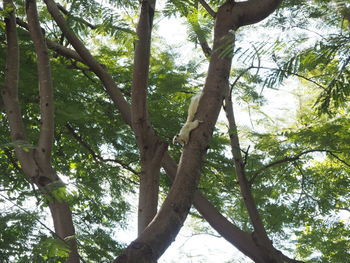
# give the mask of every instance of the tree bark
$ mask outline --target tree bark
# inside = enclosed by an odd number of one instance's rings
[[[33,153],[34,161],[38,168],[38,176],[35,181],[39,188],[46,191],[45,187],[54,182],[61,181],[52,167],[51,162],[52,147],[54,138],[54,112],[53,89],[50,64],[48,51],[42,31],[39,22],[37,11],[36,0],[26,0],[26,10],[27,14],[29,31],[35,48],[35,52],[37,56],[37,63],[39,83],[41,123],[38,145]],[[74,237],[75,235],[71,212],[68,204],[57,200],[53,197],[49,204],[50,209],[54,223],[55,231],[62,240],[68,237]],[[70,253],[67,262],[79,262],[79,256],[77,250],[77,246],[75,238],[71,238],[65,242],[69,245]]]
[[[165,233],[166,228],[172,229],[165,235],[157,236],[153,236],[155,243],[144,242],[146,235],[152,236],[152,231],[149,226],[141,236],[141,238],[136,239],[129,247],[115,262],[153,262],[160,256],[158,252],[154,250],[153,246],[160,248],[160,253],[168,246],[179,230],[188,211],[189,207],[179,206],[178,203],[168,201],[168,208],[162,207],[155,220],[161,221],[160,217],[167,217],[161,212],[167,209],[173,212],[168,223],[163,226],[159,225],[160,229],[159,233]],[[196,192],[194,201],[197,208],[210,223],[220,234],[244,253],[257,262],[267,262],[262,260],[260,252],[249,233],[246,233],[236,227],[223,216],[197,191]],[[85,62],[97,75],[105,86],[108,93],[112,98],[127,123],[131,125],[131,119],[126,101],[120,97],[122,93],[110,92],[113,88],[117,89],[115,83],[108,81],[107,72],[101,74],[101,69],[98,68],[98,63],[87,51],[81,42],[79,43],[74,35],[66,26],[63,17],[58,14],[51,0],[46,0],[50,5],[49,10],[60,27],[63,32],[66,32],[66,36],[71,43]],[[239,9],[242,7],[245,14],[249,16],[252,12],[244,9],[245,5],[241,6],[233,1],[228,1],[221,9],[226,9],[226,15],[221,16],[226,22],[226,27],[223,22],[219,27],[224,28],[228,31],[231,29],[236,29],[241,26],[248,23],[249,19],[244,19],[236,15],[240,13]],[[176,164],[166,152],[162,164],[167,171],[173,170],[169,173],[174,173],[174,164],[176,170]],[[271,1],[263,1],[271,4],[264,5],[264,10],[260,10],[260,17],[262,17],[261,13],[268,15],[276,8],[280,1]],[[191,142],[186,148],[180,163],[184,163],[186,159],[186,149],[191,147]],[[220,52],[220,45],[217,44],[214,50],[218,59]],[[195,189],[195,184],[185,182],[186,188]],[[198,180],[198,174],[194,176],[189,176],[192,182]],[[229,70],[226,70],[226,75],[223,79],[227,84]],[[215,69],[211,62],[211,68],[212,75],[216,75]],[[221,98],[217,99],[220,105],[225,93],[222,93]],[[120,106],[116,101],[124,100]],[[192,198],[187,196],[187,201],[182,202],[189,204],[188,199]],[[220,34],[216,34],[216,39],[220,39]],[[231,15],[237,16],[234,20],[231,19]],[[196,140],[195,148],[198,146],[198,140]],[[208,136],[208,133],[203,133],[204,137]],[[233,21],[237,24],[229,25]],[[181,208],[184,213],[179,213]],[[254,4],[257,1],[249,1]],[[233,11],[233,5],[237,8]],[[215,88],[220,89],[219,84]],[[161,244],[164,240],[167,244]],[[140,253],[134,253],[135,250]],[[156,136],[153,132],[152,136]]]
[[[38,66],[40,89],[40,109],[42,118],[42,122],[38,146],[33,149],[25,150],[23,144],[29,144],[27,140],[22,118],[18,96],[19,53],[16,28],[15,7],[11,0],[4,0],[4,10],[9,13],[5,19],[6,27],[7,47],[5,85],[1,92],[3,99],[9,122],[11,138],[14,143],[18,144],[15,148],[16,155],[21,165],[23,171],[29,180],[34,182],[42,191],[48,184],[60,180],[51,167],[51,155],[53,139],[53,103],[50,65],[49,64],[48,52],[44,42],[37,16],[36,5],[36,1],[26,1],[26,9],[28,17],[30,34],[33,40],[38,58]],[[74,229],[68,204],[56,202],[54,204],[49,204],[53,217],[56,234],[63,239],[68,236],[74,236]],[[75,239],[66,243],[70,246],[71,252],[67,262],[79,262]]]
[[[4,0],[4,10],[10,10],[5,18],[6,31],[7,49],[5,75],[4,87],[2,88],[1,93],[3,99],[4,105],[9,123],[11,138],[14,143],[21,144],[15,148],[16,155],[21,163],[23,170],[32,174],[33,170],[31,162],[31,156],[30,152],[24,151],[20,145],[27,142],[26,134],[22,119],[22,117],[18,95],[19,62],[19,50],[16,26],[15,7],[12,0]]]
[[[153,22],[153,18],[155,10],[155,0],[146,1],[141,1],[141,11],[137,29],[137,37],[135,48],[133,73],[132,84],[132,102],[131,107],[132,127],[135,133],[136,139],[140,153],[141,158],[141,170],[139,194],[138,215],[138,234],[141,234],[157,213],[160,168],[163,155],[166,150],[166,145],[159,140],[155,135],[150,123],[147,110],[147,93],[149,69],[150,57],[151,35]]]
[[[228,95],[225,99],[225,104],[224,108],[226,113],[229,124],[229,134],[231,142],[231,146],[237,178],[240,188],[243,200],[248,211],[249,217],[254,229],[253,235],[253,239],[257,247],[261,248],[263,262],[270,262],[283,263],[280,253],[274,253],[276,252],[272,244],[272,242],[268,237],[267,233],[264,226],[259,214],[255,201],[250,189],[248,181],[245,174],[244,162],[242,156],[239,142],[237,126],[236,126],[232,104],[231,97],[228,91]]]
[[[55,1],[51,0],[44,0],[49,12],[55,21],[62,31],[62,32],[69,42],[74,48],[79,55],[83,60],[97,76],[99,78],[106,89],[107,94],[109,95],[113,102],[118,108],[125,122],[131,126],[131,113],[130,106],[126,100],[124,99],[123,95],[110,74],[106,71],[102,65],[96,61],[89,51],[81,41],[67,25],[65,19],[59,10]]]

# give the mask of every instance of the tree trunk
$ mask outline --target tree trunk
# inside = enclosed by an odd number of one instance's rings
[[[69,205],[66,203],[55,200],[51,202],[50,201],[49,205],[54,224],[55,231],[60,238],[65,241],[71,251],[68,258],[66,262],[71,263],[79,262],[79,255],[77,249],[77,244],[75,235],[75,231],[72,218],[72,214]]]
[[[247,2],[239,2],[228,1],[219,9],[215,32],[215,43],[208,76],[204,94],[210,94],[203,97],[201,104],[216,105],[211,109],[218,107],[216,112],[211,110],[207,112],[199,108],[198,119],[205,121],[193,133],[192,137],[195,141],[191,140],[190,144],[186,146],[180,164],[178,175],[170,194],[153,222],[144,231],[115,262],[155,262],[175,237],[187,215],[193,195],[183,196],[181,192],[182,187],[188,193],[193,193],[199,178],[199,169],[205,149],[213,128],[223,98],[225,94],[225,84],[227,89],[231,59],[221,57],[220,51],[223,47],[218,43],[227,41],[227,37],[232,36],[232,31],[241,26],[257,22],[269,15],[281,1],[277,0],[256,1],[252,0]],[[242,231],[226,220],[200,193],[196,192],[194,200],[198,209],[217,231],[221,234],[230,242],[250,257],[257,262],[268,262],[262,259],[261,249],[256,246],[251,235]],[[101,80],[109,94],[127,123],[131,124],[130,109],[128,105],[108,73],[103,69],[71,31],[67,27],[62,16],[58,13],[53,0],[45,0],[51,13],[60,27],[79,55]],[[162,165],[167,169],[175,163],[166,153]],[[157,138],[153,131],[146,134],[154,139]],[[195,167],[190,172],[188,167]],[[216,222],[224,223],[224,227]],[[222,64],[222,60],[227,61]],[[214,115],[208,114],[214,112]]]
[[[135,133],[136,139],[140,153],[141,165],[141,170],[139,194],[138,215],[138,235],[144,230],[157,213],[159,185],[160,168],[163,155],[166,150],[166,145],[159,140],[155,135],[150,123],[147,110],[147,94],[150,54],[151,36],[155,6],[155,0],[142,1],[140,17],[137,28],[137,37],[135,48],[132,87],[132,104],[131,108],[132,126]]]
[[[167,197],[157,215],[140,236],[127,247],[126,251],[113,262],[118,263],[132,263],[141,262],[140,259],[145,260],[142,262],[153,262],[159,258],[175,238],[183,224],[189,212],[199,180],[200,171],[204,156],[207,148],[221,107],[222,101],[225,95],[225,91],[228,87],[228,80],[231,64],[231,58],[219,56],[224,48],[224,44],[231,28],[224,20],[216,19],[214,45],[207,78],[202,97],[199,103],[196,119],[203,121],[196,129],[192,131],[191,139],[187,145],[185,145],[174,182]]]
[[[29,144],[27,140],[22,118],[18,96],[19,53],[16,27],[15,6],[11,0],[4,0],[4,10],[8,11],[8,16],[5,20],[6,26],[7,48],[6,64],[5,85],[1,92],[3,99],[9,123],[11,136],[12,141],[17,144],[15,149],[16,155],[21,165],[21,167],[28,180],[34,183],[45,194],[47,194],[47,186],[52,183],[60,181],[58,177],[51,166],[51,155],[53,140],[54,121],[53,110],[53,94],[50,65],[49,61],[48,52],[41,30],[38,19],[35,0],[30,0],[26,1],[26,9],[29,23],[28,27],[35,47],[35,51],[37,55],[37,61],[39,77],[39,85],[41,121],[40,133],[38,147],[25,151],[23,144]],[[56,233],[59,237],[63,239],[68,236],[74,236],[74,228],[68,204],[54,202],[49,204],[54,222]],[[76,246],[76,241],[73,239],[67,243],[71,250],[69,257],[67,262],[79,262],[79,259]]]

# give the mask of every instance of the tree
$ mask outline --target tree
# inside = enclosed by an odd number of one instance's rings
[[[270,223],[266,208],[273,208],[270,203],[263,201],[266,191],[262,177],[268,168],[291,161],[299,161],[301,157],[313,152],[322,151],[334,155],[334,151],[322,149],[302,150],[308,145],[297,147],[282,144],[275,135],[257,136],[256,153],[242,156],[237,127],[234,116],[229,81],[235,32],[241,27],[259,22],[271,14],[282,1],[272,0],[239,2],[229,1],[223,3],[209,2],[218,7],[216,12],[205,1],[170,1],[168,10],[173,7],[188,19],[190,27],[209,61],[209,67],[196,118],[203,121],[191,134],[191,141],[184,146],[178,165],[172,156],[179,156],[179,150],[168,152],[169,135],[175,128],[172,124],[166,129],[165,113],[179,119],[177,112],[169,110],[157,113],[156,102],[163,93],[166,97],[160,103],[178,106],[183,98],[176,96],[176,91],[154,90],[155,83],[162,85],[162,74],[170,77],[182,84],[187,85],[189,76],[169,69],[176,68],[175,63],[166,57],[162,58],[162,68],[165,62],[170,64],[153,75],[149,71],[151,48],[151,35],[156,8],[155,1],[142,1],[136,34],[122,23],[118,24],[112,14],[95,2],[75,1],[66,6],[58,5],[53,0],[44,0],[46,7],[54,22],[45,22],[48,15],[43,7],[41,22],[53,30],[45,35],[45,40],[40,27],[35,0],[28,0],[25,7],[28,25],[21,18],[21,7],[18,2],[17,20],[13,1],[5,1],[3,10],[7,33],[7,51],[5,83],[2,93],[12,142],[5,144],[4,153],[8,165],[1,169],[22,173],[39,191],[50,208],[55,228],[54,236],[61,240],[62,251],[68,253],[67,262],[78,262],[98,249],[89,247],[88,239],[82,234],[75,236],[74,225],[99,223],[107,227],[112,227],[116,211],[122,214],[127,209],[119,193],[134,188],[135,176],[139,176],[139,191],[138,238],[121,252],[102,228],[96,228],[92,236],[101,238],[101,244],[112,245],[100,253],[110,260],[112,256],[107,250],[119,255],[113,262],[155,262],[173,241],[185,220],[192,204],[217,232],[255,262],[301,262],[285,256],[275,247],[269,235],[273,230],[282,232],[282,223],[278,229],[267,229]],[[226,145],[231,145],[235,172],[243,202],[236,201],[247,208],[247,214],[236,214],[243,217],[242,222],[250,221],[252,227],[240,228],[229,221],[198,189],[200,174],[213,167]],[[25,37],[18,45],[16,23],[23,28],[19,31],[23,36],[28,29],[35,47],[29,53],[37,56],[40,103],[40,110],[25,106],[26,112],[21,113],[17,91],[19,70],[18,47],[27,46],[29,42]],[[101,47],[96,58],[81,39],[88,35],[90,29],[97,33],[122,35],[125,45],[115,42],[117,53],[106,47]],[[223,139],[214,129],[223,101],[229,124],[229,141]],[[157,212],[161,166],[173,182],[161,208]],[[296,59],[292,59],[281,69],[273,70],[266,83],[271,85],[291,73],[290,69]],[[51,60],[57,73],[56,110],[54,115],[50,63],[46,45],[54,52]],[[57,173],[67,173],[77,185],[76,191],[79,195],[70,195]],[[110,195],[117,198],[116,207],[104,203],[101,182],[110,186]],[[210,28],[210,16],[215,18],[213,48],[208,45],[204,28]],[[33,123],[33,115],[36,120],[40,111],[42,125],[33,132],[26,131],[24,123]],[[297,132],[297,140],[292,132],[284,136],[291,142],[295,140],[303,145],[303,133]],[[244,77],[253,66],[241,73],[232,85],[234,91],[239,90],[239,78]],[[270,164],[264,165],[267,156],[258,154],[260,148],[274,158]],[[105,21],[99,25],[94,25],[83,18],[84,12],[91,14],[93,22]],[[105,148],[118,158],[109,158],[100,153]],[[293,202],[279,208],[289,212],[293,211]],[[216,196],[221,190],[217,182],[211,182]],[[76,239],[81,242],[82,256],[78,255]],[[289,190],[297,187],[297,182],[286,183]],[[135,47],[132,63],[129,54],[133,43]],[[294,1],[283,1],[285,8],[290,8]],[[229,177],[224,187],[232,186],[233,179]],[[212,164],[204,165],[206,152]],[[121,169],[127,170],[135,175],[127,177]],[[114,56],[121,59],[120,66],[113,61]],[[20,99],[36,98],[34,94],[26,95]],[[94,201],[86,208],[86,202],[91,196]],[[82,109],[88,110],[88,115],[76,113]],[[136,146],[130,134],[131,130],[136,136]],[[9,147],[14,147],[18,164]],[[247,158],[254,164],[252,169],[246,163]],[[140,172],[136,169],[135,160],[139,160]],[[90,232],[79,225],[79,232]],[[124,2],[125,8],[132,8],[132,4]],[[70,27],[75,25],[75,31],[80,33],[80,38]],[[222,143],[215,150],[215,140]],[[25,53],[31,64],[35,60]],[[53,152],[54,135],[57,148]],[[186,88],[186,92],[193,92],[194,88]],[[269,150],[266,145],[274,145],[273,150]],[[222,174],[233,173],[232,168]],[[53,123],[55,118],[57,123],[54,131]],[[204,175],[201,182],[208,183]],[[73,212],[79,220],[74,222]],[[299,60],[304,67],[307,61]],[[302,75],[302,66],[299,72],[292,73]],[[206,24],[201,26],[201,16]],[[289,157],[278,159],[281,154]],[[295,170],[300,169],[301,165],[295,165]],[[5,179],[3,185],[11,184]],[[267,188],[273,192],[271,183]],[[299,58],[303,58],[305,53],[300,53]],[[111,174],[118,171],[118,177]],[[271,175],[271,182],[277,178]],[[32,143],[38,137],[38,143]],[[225,160],[229,165],[232,160]]]

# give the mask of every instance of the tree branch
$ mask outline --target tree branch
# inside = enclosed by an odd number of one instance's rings
[[[212,50],[209,45],[205,37],[206,36],[203,36],[202,30],[198,21],[198,17],[195,22],[189,19],[188,20],[192,27],[196,35],[200,45],[204,54],[209,59],[212,53]]]
[[[61,12],[67,16],[73,17],[74,18],[79,22],[80,22],[88,27],[93,30],[97,29],[99,25],[98,24],[96,25],[92,24],[86,20],[80,17],[78,17],[78,18],[72,15],[68,10],[64,8],[61,4],[57,3],[57,6]],[[127,28],[125,28],[118,26],[113,25],[113,27],[119,30],[133,34],[135,34],[136,33],[132,31]]]
[[[59,54],[67,58],[76,60],[77,61],[84,63],[84,62],[81,57],[77,54],[77,52],[73,50],[63,46],[51,40],[47,39],[45,39],[45,41],[47,45],[47,47],[55,51]],[[27,30],[29,30],[28,24],[22,20],[18,18],[16,18],[16,23],[23,28]],[[41,29],[44,33],[44,29],[42,28]],[[0,10],[2,10],[1,7]]]
[[[274,68],[261,66],[257,66],[251,65],[243,70],[235,79],[231,85],[230,94],[231,97],[232,95],[232,91],[234,87],[240,78],[247,72],[251,69],[257,69],[276,70],[290,74],[303,79],[312,83],[324,90],[326,90],[326,87],[323,86],[310,78],[304,76],[300,74],[291,71],[280,69],[282,68]]]
[[[75,131],[72,126],[67,123],[66,125],[65,125],[70,134],[85,148],[86,148],[88,152],[92,155],[93,159],[97,162],[112,162],[118,164],[123,168],[131,172],[136,175],[139,175],[140,173],[129,166],[129,165],[122,162],[116,159],[112,159],[108,158],[108,159],[103,158],[100,154],[95,152],[87,142],[76,132]]]
[[[255,172],[253,174],[249,182],[250,185],[253,184],[256,179],[261,173],[263,171],[273,166],[288,162],[299,160],[301,156],[309,153],[316,152],[324,152],[329,154],[335,158],[340,162],[349,167],[350,167],[350,164],[349,164],[345,161],[341,159],[335,154],[332,151],[323,149],[314,149],[310,150],[304,151],[294,156],[286,157],[282,159],[272,162],[271,163],[264,166]]]
[[[11,138],[14,143],[23,143],[27,141],[26,134],[23,122],[22,117],[18,95],[19,62],[19,50],[16,26],[15,7],[12,0],[3,0],[4,8],[7,12],[5,19],[7,45],[6,62],[4,86],[3,89],[1,86],[1,93],[9,122]],[[30,153],[22,150],[23,149],[19,146],[15,148],[17,157],[23,165],[30,159]],[[26,165],[24,165],[23,169],[26,169]]]
[[[62,4],[57,3],[57,6],[60,11],[67,16],[71,16],[70,12],[61,5]],[[83,21],[81,22],[92,29],[96,29],[96,26],[90,23],[84,19],[79,19],[79,21]]]
[[[144,243],[144,238],[135,240],[130,246],[135,248],[147,250],[151,256],[159,256],[159,251],[154,251],[152,246],[160,247],[160,254],[171,241],[172,241],[184,220],[182,210],[186,210],[190,207],[183,207],[184,203],[187,204],[191,202],[185,201],[192,196],[182,196],[177,193],[174,193],[172,198],[166,198],[177,202],[170,203],[170,210],[168,201],[168,207],[163,211],[162,215],[157,215],[157,217],[164,217],[164,215],[171,216],[169,222],[163,220],[167,224],[162,226],[153,225],[158,228],[156,232],[162,233],[162,236],[158,235],[153,241],[152,245],[147,242],[147,244]],[[51,0],[45,0],[51,13],[63,31],[71,36],[66,38],[72,43],[74,42],[74,47],[84,60],[101,80],[105,86],[108,94],[112,97],[114,95],[118,97],[117,99],[113,98],[113,101],[120,111],[126,123],[131,124],[130,110],[129,105],[125,102],[118,104],[117,101],[125,99],[121,95],[121,93],[111,94],[108,90],[112,88],[116,88],[114,84],[112,85],[105,76],[108,72],[100,72],[105,69],[96,66],[92,58],[85,54],[86,50],[80,46],[83,44],[78,42],[69,34],[72,34],[65,24],[64,20],[59,16],[57,14],[54,2]],[[193,180],[198,180],[198,176],[197,171],[199,171],[199,167],[191,167],[191,171],[186,171],[182,170],[178,172],[176,177],[178,182],[175,182],[178,188],[186,187],[187,191],[190,186],[193,190]],[[213,91],[209,91],[205,103],[202,105],[209,105],[214,104],[218,97],[210,95],[218,95]],[[193,164],[197,164],[199,160],[193,160],[191,156],[201,156],[204,151],[194,153],[190,152],[183,157],[182,160],[189,160]],[[209,202],[195,201],[202,204],[202,210],[207,209],[208,212],[219,213],[212,206],[208,206]],[[217,81],[218,74],[217,74],[212,67],[209,79]],[[208,131],[198,131],[196,137],[209,137]],[[162,164],[164,167],[169,166],[169,160],[165,157],[169,155],[166,153]],[[218,113],[220,106],[217,112],[211,109],[205,113],[207,116]],[[144,232],[144,237],[150,236],[154,228]],[[167,226],[171,230],[170,235],[164,243],[164,235],[169,235]],[[208,117],[206,126],[213,121]],[[226,65],[230,65],[226,59],[222,59]],[[227,82],[223,81],[219,84],[223,85]],[[221,45],[219,40],[216,46]],[[208,218],[210,213],[205,213]],[[218,40],[221,37],[219,33],[215,35],[219,35]],[[139,262],[139,259],[135,259],[135,262]],[[227,74],[229,74],[229,70],[227,70]],[[264,261],[256,261],[260,263]],[[174,161],[169,156],[170,160]],[[225,79],[226,75],[222,77]],[[177,198],[182,200],[175,200]],[[191,147],[190,145],[185,147]],[[236,239],[238,243],[240,241]],[[157,243],[157,239],[160,243]]]
[[[124,98],[121,92],[117,87],[112,77],[96,60],[89,51],[75,34],[71,30],[67,25],[65,20],[58,8],[56,4],[53,0],[44,0],[51,15],[54,19],[62,31],[65,36],[73,47],[84,61],[99,78],[103,84],[105,88],[107,93],[111,98],[113,102],[117,105],[125,122],[131,125],[131,117],[130,106]]]
[[[47,39],[46,42],[47,46],[54,51],[63,56],[67,58],[76,60],[85,64],[85,63],[83,60],[76,51],[73,50],[63,46],[53,41]]]
[[[265,228],[261,219],[253,196],[250,189],[248,181],[246,177],[244,166],[244,161],[242,157],[240,147],[237,127],[235,121],[231,97],[228,96],[230,92],[229,89],[225,98],[225,104],[224,108],[229,124],[229,135],[231,143],[232,154],[234,159],[234,163],[237,177],[241,191],[243,199],[249,215],[250,220],[254,229],[253,238],[259,247],[261,246],[263,250],[267,252],[264,256],[268,263],[272,258],[274,262],[282,262],[280,255],[276,252],[268,236]]]
[[[147,104],[146,97],[147,99],[147,93],[149,69],[151,34],[153,22],[153,17],[155,5],[155,0],[151,1],[142,1],[141,6],[141,13],[137,28],[137,34],[138,38],[135,44],[134,65],[132,80],[132,94],[131,98],[132,100],[131,109],[132,125],[142,156],[144,145],[147,140],[148,131],[150,128],[150,124],[148,119]]]
[[[137,39],[135,42],[134,63],[132,79],[131,110],[132,124],[140,154],[141,169],[139,195],[138,214],[138,233],[141,234],[143,230],[147,227],[157,213],[159,188],[159,181],[161,162],[163,155],[167,148],[167,145],[163,143],[155,136],[148,117],[147,102],[147,94],[149,70],[151,42],[151,37],[156,0],[146,0],[141,2],[141,9],[139,21],[137,27]]]
[[[279,68],[263,67],[251,66],[250,68],[264,69],[269,70],[279,70],[279,71],[288,73],[297,77],[301,78],[314,84],[324,90],[326,90],[326,87],[323,86],[310,78],[304,76],[297,73],[291,71],[285,70]]]
[[[249,1],[239,2],[235,2],[232,4],[237,5],[237,7],[233,9],[234,11],[233,15],[236,15],[240,17],[238,19],[239,23],[239,27],[252,24],[259,22],[264,19],[277,9],[278,5],[283,1],[281,0],[247,0]]]
[[[23,144],[29,144],[27,141],[26,134],[23,122],[22,117],[18,95],[19,61],[19,49],[17,35],[15,13],[15,6],[12,0],[4,0],[4,6],[8,16],[5,19],[7,46],[6,63],[4,88],[1,88],[1,94],[3,98],[4,104],[6,110],[10,128],[11,139],[15,146],[16,155],[24,172],[30,181],[35,181],[37,174],[36,165],[32,157],[33,153],[33,149],[24,150]]]
[[[205,0],[199,0],[200,4],[205,8],[210,15],[214,18],[216,17],[216,13],[209,5]]]
[[[51,162],[51,155],[54,136],[54,114],[53,91],[50,65],[47,46],[46,46],[43,34],[39,23],[36,4],[36,0],[26,0],[26,8],[29,30],[34,45],[37,58],[37,64],[39,80],[40,109],[41,115],[41,120],[40,135],[38,145],[38,154],[47,162]]]

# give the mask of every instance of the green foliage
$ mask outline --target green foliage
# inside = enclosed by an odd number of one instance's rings
[[[290,1],[283,1],[281,10],[263,26],[269,29],[292,30],[291,36],[286,33],[276,40],[269,34],[263,39],[254,40],[248,45],[243,31],[236,32],[235,49],[230,38],[221,56],[233,55],[235,64],[232,74],[232,91],[236,104],[248,103],[253,111],[263,116],[260,123],[263,128],[258,132],[242,126],[239,131],[247,176],[260,213],[269,235],[276,244],[286,240],[285,251],[295,245],[299,258],[315,262],[345,262],[349,257],[349,224],[339,217],[340,211],[346,211],[350,205],[349,150],[350,140],[348,134],[350,128],[348,103],[349,95],[349,34],[341,20],[341,12],[332,10],[332,1]],[[68,201],[72,208],[76,227],[76,236],[82,256],[86,262],[110,262],[125,245],[120,242],[114,230],[125,227],[130,206],[126,197],[137,192],[140,171],[139,154],[132,131],[125,123],[108,96],[99,80],[86,66],[61,57],[50,51],[55,93],[55,142],[52,160],[54,168],[66,185],[53,185],[47,193],[57,199]],[[2,107],[0,113],[0,188],[8,200],[2,203],[8,205],[10,201],[29,210],[35,206],[42,210],[31,213],[11,212],[6,211],[0,215],[0,262],[33,262],[63,262],[69,250],[63,241],[50,236],[38,221],[48,217],[45,197],[38,194],[24,177],[14,153],[14,148],[33,149],[39,136],[40,119],[36,64],[33,46],[27,33],[19,28],[21,60],[19,94],[24,122],[28,136],[28,143],[10,141],[8,123]],[[108,1],[111,6],[101,5],[98,1],[72,0],[60,3],[70,12],[66,15],[69,24],[89,46],[98,60],[112,75],[126,99],[130,101],[131,79],[133,67],[134,16],[138,3],[134,1]],[[176,53],[168,48],[152,49],[147,103],[152,126],[160,137],[169,144],[186,119],[187,110],[191,96],[202,89],[205,74],[201,73],[204,61],[193,61],[183,64]],[[199,188],[218,209],[238,226],[247,231],[253,230],[239,190],[231,155],[227,127],[220,124],[216,129],[206,156]],[[300,78],[305,94],[310,93],[310,99],[300,108],[295,121],[283,128],[270,125],[270,113],[264,113],[262,106],[272,98],[264,98],[264,88],[276,89],[292,76]],[[186,17],[188,25],[188,39],[196,44],[210,38],[214,21],[197,1],[167,0],[163,14],[158,15]],[[57,27],[52,25],[51,19],[45,8],[40,8],[40,18],[48,38],[66,43]],[[5,34],[1,26],[0,37],[0,84],[4,83]],[[303,30],[315,26],[323,34],[313,42]],[[177,161],[181,153],[181,146],[170,145],[169,152]],[[169,179],[161,178],[162,195],[166,194],[170,186]],[[19,17],[25,16],[22,3],[16,3]],[[208,1],[214,10],[225,1]],[[333,115],[319,115],[322,111]],[[317,104],[319,112],[312,107]]]
[[[39,242],[38,244],[34,249],[34,253],[37,255],[33,258],[35,262],[57,262],[61,263],[65,262],[69,254],[69,248],[66,243],[62,240],[55,238],[53,238],[41,237]]]
[[[12,12],[13,13],[14,13],[16,9],[15,6],[10,3],[5,3],[3,10],[0,11],[0,16],[5,18],[9,18]]]
[[[25,255],[26,253],[31,252],[32,247],[29,245],[28,240],[34,241],[32,236],[36,226],[35,227],[36,221],[34,220],[38,217],[34,214],[22,213],[19,211],[13,211],[11,212],[3,210],[0,216],[0,261],[3,262],[10,262],[11,256],[13,259],[20,260],[21,258],[29,260]],[[4,201],[0,195],[0,204]]]
[[[87,262],[91,263],[96,262],[107,262],[113,260],[121,251],[123,247],[117,242],[112,238],[114,232],[104,230],[100,228],[95,229],[92,233],[88,233],[88,231],[82,231],[83,233],[79,236],[79,240],[83,243],[81,248],[83,252],[84,258],[88,258]]]
[[[322,263],[329,262],[346,262],[350,255],[349,237],[350,233],[349,227],[346,223],[339,221],[334,223],[326,222],[319,220],[314,220],[317,222],[312,226],[306,226],[300,233],[299,246],[298,244],[297,250],[300,256],[304,258],[311,257],[311,258],[308,262],[318,262]],[[319,256],[321,251],[323,256]],[[319,238],[325,236],[328,238]],[[313,244],[311,246],[307,244]]]

